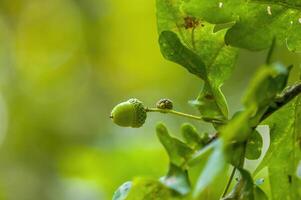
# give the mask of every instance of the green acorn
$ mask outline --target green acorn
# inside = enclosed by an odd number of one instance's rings
[[[120,126],[127,127],[131,127],[136,128],[141,127],[144,123],[146,119],[146,111],[142,102],[137,99],[133,98],[119,104],[114,107],[111,113],[111,118],[114,123]]]

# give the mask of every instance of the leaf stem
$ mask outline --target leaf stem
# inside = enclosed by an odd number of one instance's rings
[[[223,198],[225,197],[227,193],[229,188],[230,188],[231,183],[234,177],[235,173],[237,169],[237,168],[242,169],[244,165],[245,158],[246,148],[247,142],[246,140],[243,144],[243,149],[242,153],[240,157],[240,162],[239,160],[238,166],[234,166],[231,174],[225,189],[223,194],[222,197]]]
[[[264,120],[273,113],[289,102],[301,93],[301,82],[298,82],[293,85],[288,87],[284,90],[280,96],[276,97],[276,99],[275,100],[267,110],[260,120],[261,123]]]
[[[276,98],[275,102],[279,105],[281,106],[285,104],[301,93],[301,82],[298,82],[293,85],[286,88],[279,97]]]
[[[235,167],[233,167],[231,174],[225,189],[222,196],[223,199],[226,195],[230,187],[231,183],[233,179],[237,168]]]
[[[210,122],[221,124],[225,124],[225,121],[224,121],[220,119],[207,117],[197,116],[181,112],[170,109],[166,109],[152,108],[145,108],[145,111],[148,112],[153,112],[168,113],[184,117],[196,120]]]

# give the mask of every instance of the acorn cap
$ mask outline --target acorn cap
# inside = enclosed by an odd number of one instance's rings
[[[111,113],[111,117],[114,123],[120,126],[127,127],[131,127],[136,128],[141,127],[144,123],[146,119],[146,112],[143,103],[137,99],[129,99],[128,101],[120,103],[114,107]]]
[[[160,109],[173,109],[173,102],[171,100],[164,98],[165,99],[161,99],[156,103],[156,107]]]

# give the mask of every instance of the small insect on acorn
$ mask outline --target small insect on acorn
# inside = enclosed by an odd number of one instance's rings
[[[120,126],[125,127],[139,128],[140,127],[144,124],[147,116],[145,108],[142,102],[137,99],[133,98],[125,102],[123,102],[115,106],[112,111],[110,117],[114,123]]]

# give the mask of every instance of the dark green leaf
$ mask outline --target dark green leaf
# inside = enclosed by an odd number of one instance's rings
[[[235,186],[230,194],[225,198],[222,200],[254,200],[254,187],[253,180],[249,172],[243,169],[239,169],[240,174],[241,176],[239,181]]]
[[[268,169],[272,195],[273,199],[301,199],[301,180],[298,176],[298,168],[301,158],[301,97],[299,96],[266,119],[262,124],[270,125],[270,146],[264,158],[256,170],[255,174],[265,167],[269,168]]]
[[[238,182],[235,186],[230,194],[225,198],[222,200],[267,200],[268,198],[267,196],[258,186],[254,185],[253,180],[249,172],[244,169],[239,169],[240,174],[240,178]]]
[[[159,42],[163,56],[167,59],[179,64],[186,68],[190,73],[194,74],[203,79],[206,79],[206,72],[205,65],[201,59],[200,57],[183,45],[178,37],[174,32],[168,31],[164,31],[160,33]]]
[[[263,190],[261,190],[258,186],[254,186],[254,199],[257,200],[268,200],[268,198],[266,194],[265,194]]]
[[[223,198],[223,200],[267,200],[268,198],[266,194],[256,185],[254,185],[253,180],[249,172],[244,169],[239,169],[240,174],[240,178],[238,182],[235,186],[231,192],[227,197]]]
[[[245,146],[244,142],[236,142],[234,143],[229,145],[228,149],[227,150],[227,155],[231,155],[228,158],[228,162],[232,164],[231,165],[236,167],[240,167],[242,162],[243,162],[245,150]]]
[[[258,159],[260,157],[263,144],[263,141],[261,136],[259,132],[255,130],[255,131],[252,132],[247,142],[247,144],[245,156],[247,159],[254,160]]]

